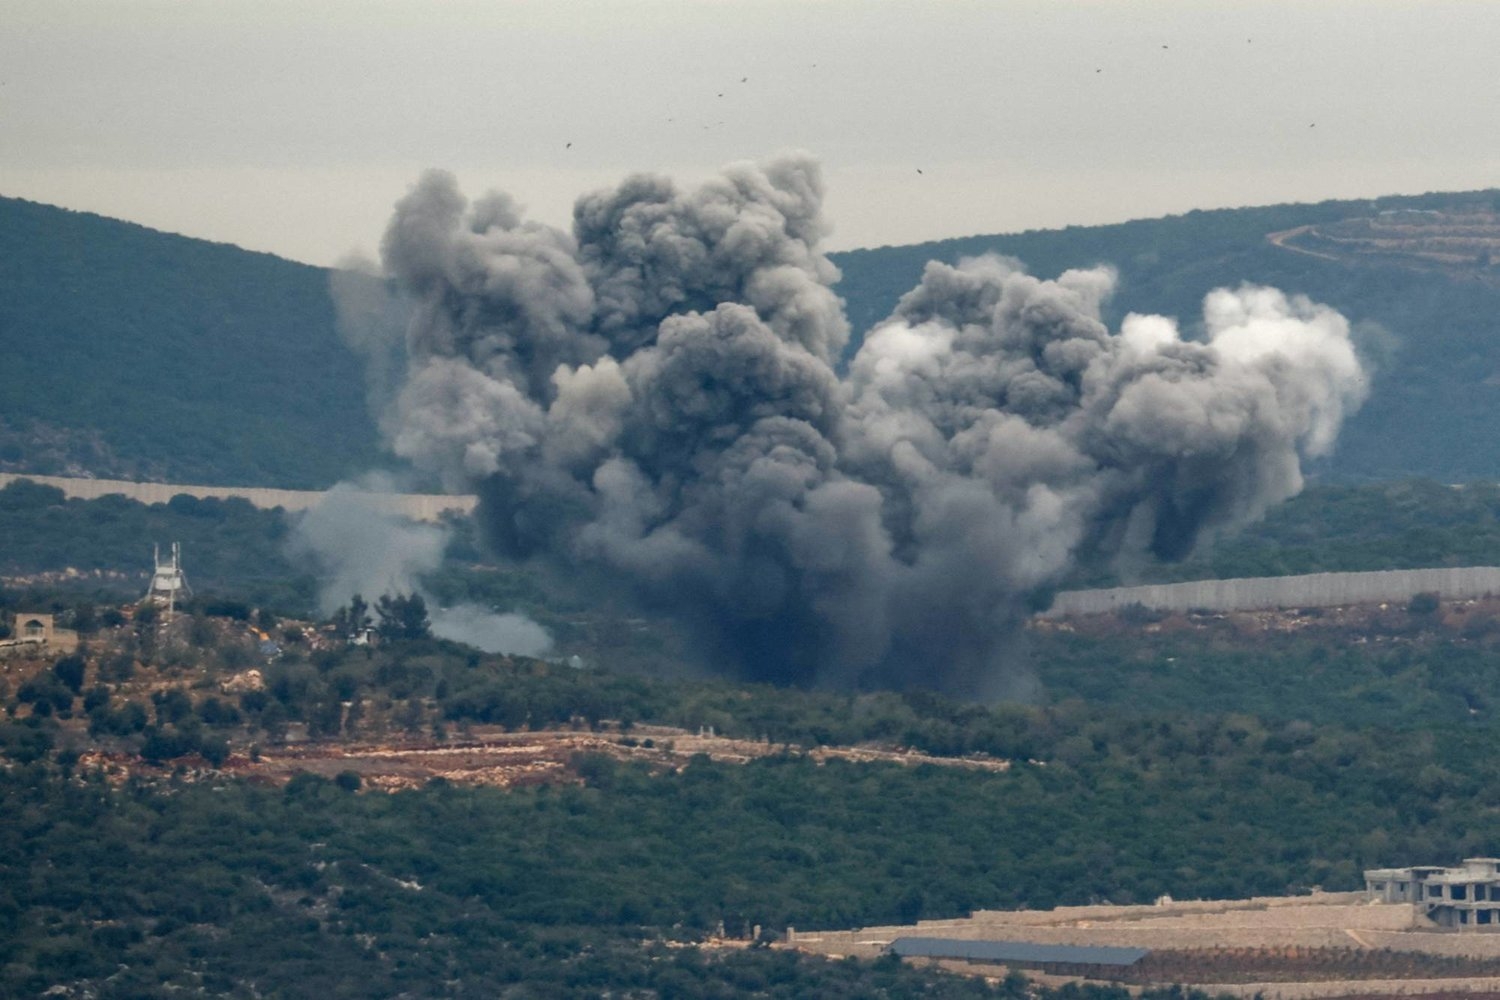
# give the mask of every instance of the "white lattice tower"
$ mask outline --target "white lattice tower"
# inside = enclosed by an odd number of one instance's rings
[[[170,561],[165,563],[160,558],[159,546],[154,546],[154,571],[145,601],[166,608],[166,618],[170,620],[178,600],[191,594],[181,564],[179,543],[173,542]]]

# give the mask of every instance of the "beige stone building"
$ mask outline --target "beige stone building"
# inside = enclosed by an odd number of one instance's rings
[[[0,655],[16,652],[27,653],[41,652],[64,654],[74,651],[78,644],[78,634],[74,630],[57,628],[52,614],[25,612],[17,612],[12,627],[12,635],[6,639],[0,639]]]

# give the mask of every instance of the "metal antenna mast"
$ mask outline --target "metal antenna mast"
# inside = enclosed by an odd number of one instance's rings
[[[164,564],[160,557],[159,545],[154,545],[154,571],[145,601],[166,608],[166,620],[171,621],[179,595],[186,598],[191,592],[181,565],[179,542],[173,542],[170,562]]]

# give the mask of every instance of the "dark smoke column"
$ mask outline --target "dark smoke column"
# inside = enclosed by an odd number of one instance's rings
[[[1117,334],[1100,322],[1100,307],[1116,280],[1108,268],[1068,271],[1052,282],[1027,276],[1016,261],[987,256],[959,266],[929,263],[920,286],[904,297],[892,319],[871,331],[851,367],[841,462],[846,473],[879,486],[899,568],[893,588],[894,632],[904,662],[940,651],[946,660],[946,683],[970,691],[1013,691],[1002,662],[1021,613],[1020,595],[1059,579],[1085,547],[1127,565],[1146,558],[1181,559],[1202,539],[1251,519],[1301,490],[1300,459],[1329,450],[1344,416],[1361,403],[1366,385],[1342,315],[1264,287],[1214,291],[1205,301],[1206,342],[1183,342],[1173,320],[1129,315]]]
[[[793,156],[758,165],[737,165],[695,191],[682,192],[664,178],[640,177],[578,200],[573,236],[521,221],[508,199],[494,197],[469,208],[445,173],[429,173],[399,205],[383,246],[387,269],[419,303],[408,338],[412,372],[396,404],[394,449],[420,466],[440,472],[451,484],[477,484],[491,540],[507,554],[584,570],[688,621],[704,641],[706,658],[751,676],[805,682],[838,666],[855,671],[882,643],[884,541],[878,491],[841,476],[834,441],[846,394],[830,366],[849,335],[840,302],[829,288],[839,274],[817,246],[823,235],[821,174],[810,158]]]
[[[1215,293],[1208,299],[1208,343],[1183,343],[1170,320],[1133,316],[1114,334],[1098,318],[1114,277],[1103,268],[1041,281],[998,258],[929,267],[921,285],[867,338],[845,382],[831,368],[849,333],[832,286],[838,272],[820,251],[822,178],[809,157],[791,156],[757,165],[736,165],[699,189],[683,192],[661,177],[636,177],[578,201],[572,235],[525,221],[502,195],[468,205],[448,175],[429,172],[399,205],[383,245],[386,268],[417,303],[408,337],[409,373],[387,420],[395,451],[453,484],[477,487],[492,542],[506,554],[584,573],[682,618],[702,637],[704,659],[748,677],[802,683],[941,687],[970,694],[1018,691],[1006,654],[1025,592],[1057,580],[1083,545],[1129,556],[1182,556],[1203,536],[1258,514],[1300,489],[1300,457],[1330,447],[1344,413],[1359,403],[1362,382],[1342,316],[1264,288]]]

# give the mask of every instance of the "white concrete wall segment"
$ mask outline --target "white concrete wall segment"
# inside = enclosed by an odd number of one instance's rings
[[[0,473],[0,489],[17,480],[27,480],[59,488],[70,498],[94,499],[116,493],[146,504],[167,503],[173,496],[184,494],[201,499],[239,497],[262,509],[282,508],[289,511],[301,511],[315,506],[324,496],[324,492],[252,487],[224,487],[178,484],[144,483],[115,480]],[[472,513],[477,504],[477,497],[470,495],[368,493],[362,495],[370,504],[384,511],[421,521],[437,521],[444,512]]]
[[[1500,594],[1500,567],[1454,567],[1442,568],[1340,573],[1322,573],[1297,576],[1210,580],[1058,593],[1044,617],[1109,613],[1134,604],[1157,610],[1182,611],[1199,608],[1214,611],[1243,611],[1278,608],[1327,607],[1386,602],[1405,602],[1417,593],[1432,592],[1447,600],[1475,599]]]

